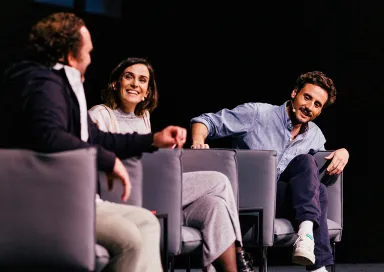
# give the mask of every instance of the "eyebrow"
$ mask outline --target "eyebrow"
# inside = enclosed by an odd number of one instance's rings
[[[136,75],[136,74],[130,71],[126,71],[128,72],[124,72],[124,75],[128,74],[132,75]],[[144,77],[148,79],[148,76],[144,75],[139,75],[141,74],[137,75],[140,77]]]

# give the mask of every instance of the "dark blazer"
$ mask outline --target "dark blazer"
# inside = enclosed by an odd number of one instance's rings
[[[98,151],[98,166],[100,170],[108,172],[112,171],[116,156],[123,158],[139,155],[143,152],[156,150],[152,145],[153,135],[125,134],[113,134],[100,131],[88,115],[88,122],[89,138],[88,142],[83,142],[80,137],[80,111],[78,102],[65,74],[64,69],[57,71],[36,62],[24,61],[10,67],[5,73],[0,95],[0,124],[1,128],[0,139],[0,148],[24,148],[46,153],[57,152],[90,147],[96,147]]]

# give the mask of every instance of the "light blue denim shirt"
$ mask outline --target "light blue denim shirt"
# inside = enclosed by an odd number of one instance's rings
[[[283,105],[279,106],[262,103],[247,103],[239,105],[232,109],[223,109],[215,113],[206,113],[191,119],[191,124],[198,122],[205,124],[209,131],[208,139],[213,139],[231,136],[233,148],[240,149],[277,150],[277,180],[292,159],[296,156],[300,154],[314,153],[320,150],[325,150],[324,145],[326,141],[322,132],[318,126],[310,121],[304,133],[298,135],[291,144],[292,123],[287,113],[286,108],[287,100]]]

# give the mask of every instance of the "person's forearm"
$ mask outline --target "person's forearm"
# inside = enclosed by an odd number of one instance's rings
[[[195,145],[204,144],[206,137],[207,139],[208,133],[208,128],[202,123],[193,123],[191,127],[191,131],[192,145]]]

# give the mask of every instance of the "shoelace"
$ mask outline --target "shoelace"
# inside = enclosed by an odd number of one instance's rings
[[[304,239],[305,237],[304,235],[300,234],[298,234],[298,237],[295,242],[293,246],[304,247],[304,245],[306,245],[308,250],[313,250],[314,244],[315,243],[305,243]],[[304,243],[299,243],[302,242]],[[308,237],[307,239],[309,239]]]

